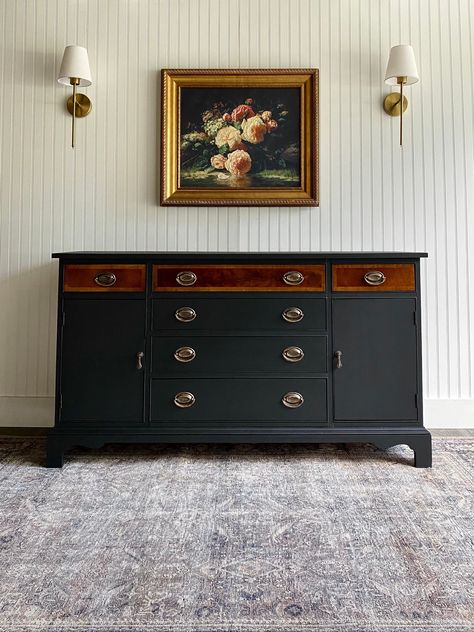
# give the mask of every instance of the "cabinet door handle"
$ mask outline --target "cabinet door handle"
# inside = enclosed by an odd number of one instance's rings
[[[304,313],[302,309],[297,307],[289,307],[283,311],[282,316],[284,320],[290,323],[300,322],[304,317]]]
[[[289,392],[284,395],[282,399],[282,403],[288,408],[297,408],[303,405],[304,401],[303,397],[300,393],[296,392]]]
[[[369,285],[373,286],[377,286],[382,284],[386,281],[386,277],[382,271],[372,270],[365,273],[364,277],[364,281]]]
[[[288,362],[293,363],[301,361],[304,357],[304,351],[299,347],[295,346],[291,346],[284,349],[282,353],[283,358]]]
[[[188,408],[194,405],[195,401],[195,396],[190,392],[180,392],[175,395],[174,399],[174,403],[177,407],[182,408]]]
[[[144,352],[142,351],[136,353],[136,366],[137,370],[139,370],[143,368],[142,360],[144,357]]]
[[[302,284],[304,280],[304,276],[301,272],[297,271],[289,271],[283,274],[283,280],[287,285],[293,285],[293,286]]]
[[[111,287],[116,283],[117,279],[115,274],[111,272],[102,272],[95,276],[94,280],[96,284],[102,287]]]
[[[181,273],[180,271],[176,277],[176,280],[180,285],[185,286],[191,286],[195,284],[197,280],[197,277],[195,273],[191,271],[182,271]]]
[[[175,311],[175,317],[178,321],[183,322],[190,322],[195,319],[197,315],[195,310],[189,307],[182,307]]]
[[[176,350],[174,354],[174,358],[178,361],[184,363],[190,362],[194,360],[196,356],[196,351],[192,348],[188,346],[184,346],[186,347],[181,347]]]
[[[338,369],[342,368],[343,364],[342,363],[342,351],[339,350],[334,353],[334,356],[336,360],[336,368]]]

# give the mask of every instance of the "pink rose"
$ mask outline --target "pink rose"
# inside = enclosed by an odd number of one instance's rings
[[[251,163],[252,163],[250,155],[245,151],[241,150],[237,150],[232,152],[228,155],[225,167],[231,174],[239,177],[245,175],[251,168]]]
[[[267,131],[270,132],[278,127],[278,124],[276,120],[272,119],[266,123]]]
[[[224,126],[218,131],[216,136],[215,143],[217,147],[221,147],[227,143],[231,151],[235,150],[241,141],[241,135],[239,131],[233,126]]]
[[[272,117],[272,112],[270,111],[264,111],[261,115],[261,119],[262,117],[263,121],[268,122]]]
[[[253,144],[257,144],[262,142],[267,131],[266,125],[260,116],[254,116],[242,122],[242,136],[243,140],[247,141]]]
[[[211,157],[210,162],[213,167],[217,169],[225,169],[226,157],[220,154],[218,154]]]
[[[222,117],[225,122],[230,122],[232,119],[230,114],[228,113],[224,113]]]
[[[234,109],[231,115],[232,121],[240,121],[245,118],[249,118],[255,116],[255,114],[252,109],[252,108],[245,104],[241,104]]]

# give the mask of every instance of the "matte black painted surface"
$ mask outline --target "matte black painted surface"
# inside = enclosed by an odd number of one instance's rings
[[[215,378],[211,380],[186,378],[187,379],[153,379],[151,389],[151,420],[164,422],[215,421],[221,421],[224,426],[228,421],[253,420],[257,426],[260,421],[285,421],[290,425],[303,421],[310,421],[317,425],[327,424],[326,379],[314,378],[284,378],[264,379],[234,378],[229,379]],[[187,409],[177,408],[173,401],[175,394],[181,391],[188,391],[193,393],[196,399],[195,404]],[[286,408],[281,401],[283,396],[289,391],[298,391],[304,396],[303,406],[294,409]]]
[[[59,284],[56,413],[56,426],[48,437],[48,466],[60,467],[65,449],[77,445],[96,447],[108,442],[218,443],[237,442],[269,443],[372,442],[382,449],[403,442],[414,448],[416,467],[431,466],[431,436],[422,426],[422,403],[419,293],[420,283],[419,259],[426,253],[102,253],[59,253],[53,256],[60,257]],[[152,265],[173,262],[188,267],[193,263],[245,263],[256,265],[280,262],[293,268],[296,262],[326,265],[326,293],[282,295],[278,292],[257,293],[250,297],[236,292],[188,294],[152,293]],[[346,292],[337,296],[331,290],[332,262],[409,262],[415,265],[416,291],[357,295]],[[63,266],[67,263],[103,263],[147,263],[147,285],[145,293],[95,295],[62,292]],[[178,366],[171,355],[175,344],[198,347],[200,361]],[[283,347],[293,345],[302,347],[306,354],[303,363],[289,364],[279,356]],[[193,390],[197,403],[189,409],[178,409],[172,401],[177,391]],[[306,400],[301,408],[287,409],[280,399],[289,390],[301,392]],[[280,315],[285,307],[301,307],[306,315],[300,323],[286,323]],[[180,323],[173,314],[181,306],[194,307],[198,315],[194,322]],[[343,369],[336,369],[332,356],[343,345]],[[405,318],[414,304],[418,312],[409,327]],[[136,369],[136,352],[144,350],[143,369]],[[370,371],[378,389],[375,396],[367,379]],[[380,351],[391,361],[383,366]],[[411,398],[412,389],[418,397],[418,407]]]
[[[207,375],[219,377],[224,374],[235,375],[245,373],[256,373],[259,378],[262,374],[283,373],[289,375],[304,373],[327,373],[327,336],[317,336],[287,335],[278,337],[260,336],[198,336],[184,335],[176,337],[153,336],[152,341],[152,374],[164,376],[170,375],[181,376],[195,375],[200,376]],[[184,363],[175,359],[174,354],[177,349],[184,346],[192,348],[197,354],[192,361]],[[300,348],[305,355],[299,362],[289,362],[283,358],[282,354],[285,349],[294,346]]]
[[[333,299],[333,349],[342,351],[342,367],[334,370],[334,421],[345,420],[363,421],[397,420],[414,421],[418,416],[416,401],[417,388],[416,345],[416,300],[407,298],[370,298]]]
[[[62,370],[61,385],[62,405],[60,413],[60,420],[62,424],[83,421],[95,421],[100,424],[117,422],[144,423],[144,370],[137,370],[137,352],[145,350],[145,300],[120,300],[96,299],[90,300],[65,299],[64,304],[64,320],[62,350]]]
[[[295,293],[283,298],[274,298],[272,294],[266,293],[265,298],[258,294],[249,298],[243,298],[241,293],[207,297],[190,295],[168,298],[163,294],[153,300],[153,329],[171,330],[185,334],[191,331],[205,330],[210,331],[255,331],[266,332],[270,331],[286,333],[314,330],[325,330],[327,325],[326,310],[326,298],[311,298]],[[300,322],[290,323],[284,320],[282,316],[283,311],[290,307],[298,307],[303,310],[304,316]],[[193,308],[197,315],[193,321],[184,323],[176,319],[175,311],[184,306]]]

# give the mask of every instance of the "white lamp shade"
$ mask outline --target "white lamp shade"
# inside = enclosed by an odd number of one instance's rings
[[[87,49],[80,46],[72,45],[66,47],[64,53],[58,77],[58,82],[66,85],[70,85],[70,78],[76,78],[80,79],[79,86],[90,86],[92,82]]]
[[[413,49],[410,45],[398,45],[391,48],[385,76],[385,83],[392,85],[398,84],[397,77],[406,77],[406,84],[412,84],[418,82],[419,78]]]

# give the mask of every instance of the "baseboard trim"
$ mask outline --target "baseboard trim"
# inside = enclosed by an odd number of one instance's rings
[[[0,427],[48,428],[54,426],[54,397],[18,397],[0,396]],[[465,428],[474,428],[474,399],[424,399],[424,405],[425,427],[429,429],[434,428],[446,429]]]

